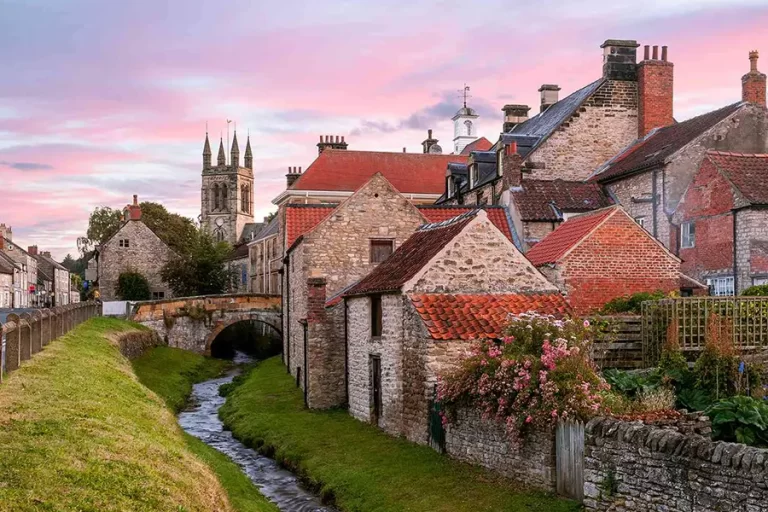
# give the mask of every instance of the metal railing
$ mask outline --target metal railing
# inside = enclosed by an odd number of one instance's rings
[[[53,340],[67,333],[83,322],[94,316],[101,315],[101,306],[94,302],[83,302],[49,309],[35,310],[19,314],[11,313],[7,315],[7,319],[0,327],[0,383],[5,375],[19,368],[22,361],[30,359],[34,354],[40,351]]]

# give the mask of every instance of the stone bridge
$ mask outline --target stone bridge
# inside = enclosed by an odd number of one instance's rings
[[[238,322],[251,320],[260,322],[277,335],[282,336],[281,327],[281,296],[254,294],[229,294],[168,299],[164,300],[139,302],[134,308],[131,319],[153,329],[166,341],[169,346],[188,350],[210,356],[211,345],[214,340],[225,328]]]

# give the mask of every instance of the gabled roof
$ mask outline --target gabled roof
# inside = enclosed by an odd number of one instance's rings
[[[535,267],[548,263],[555,263],[571,249],[577,245],[598,226],[618,211],[620,207],[614,206],[574,217],[563,223],[527,252],[526,256]]]
[[[429,194],[440,195],[444,190],[446,165],[451,162],[466,162],[468,157],[461,155],[446,155],[415,153],[402,153],[325,149],[301,176],[291,185],[290,190],[341,191],[355,192],[379,171],[401,194]]]
[[[348,291],[347,295],[357,295],[398,290],[421,270],[427,264],[475,218],[478,211],[474,210],[442,223],[424,225],[410,237],[386,260],[379,265],[356,285]]]
[[[530,311],[562,317],[570,312],[570,308],[564,297],[558,293],[542,293],[540,294],[495,294],[483,295],[423,294],[410,297],[413,305],[427,328],[431,338],[438,340],[501,338],[509,322],[509,315],[525,313]]]
[[[768,154],[747,154],[727,152],[708,151],[707,156],[732,184],[748,204],[757,205],[763,205],[768,204]]]
[[[676,124],[653,130],[643,138],[633,142],[614,158],[595,171],[589,181],[607,182],[650,169],[663,164],[665,160],[721,121],[737,111],[745,103],[739,102]]]
[[[288,204],[286,207],[286,248],[291,247],[298,238],[311,230],[326,218],[337,208],[337,205],[309,204]]]
[[[241,236],[241,240],[247,242],[253,240],[263,229],[267,225],[264,223],[246,223],[244,226],[243,231]]]
[[[419,210],[430,223],[437,223],[442,222],[463,214],[479,209],[484,210],[487,214],[489,219],[510,241],[514,241],[513,239],[512,230],[506,208],[502,206],[456,206],[434,205],[428,205],[426,206],[418,206]]]
[[[38,263],[43,263],[43,266],[52,269],[56,269],[64,271],[68,271],[68,269],[53,259],[53,258],[42,253],[37,253],[39,254],[33,256]]]
[[[519,187],[511,188],[511,197],[523,221],[557,221],[562,220],[562,212],[579,212],[595,210],[612,205],[613,201],[604,193],[601,186],[596,183],[589,183],[559,180],[544,180],[524,179]]]
[[[533,151],[574,114],[583,103],[605,82],[605,78],[600,78],[559,101],[540,113],[524,122],[517,125],[506,134],[514,139],[521,138],[518,148],[518,153],[524,158]]]
[[[257,233],[249,243],[253,243],[273,235],[277,234],[279,230],[279,220],[278,215],[274,215],[270,221],[264,225],[261,230]]]
[[[14,275],[13,274],[14,269],[19,268],[17,264],[11,258],[7,256],[0,250],[0,272],[2,273]]]
[[[473,151],[487,151],[491,149],[493,145],[486,137],[481,137],[466,145],[462,151],[461,151],[460,155],[469,155]]]

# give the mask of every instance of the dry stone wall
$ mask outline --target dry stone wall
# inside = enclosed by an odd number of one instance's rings
[[[149,331],[131,331],[118,335],[117,340],[119,349],[122,355],[131,360],[138,358],[151,348],[158,346],[163,345],[163,341],[155,331],[147,330]]]
[[[713,512],[732,511],[755,512],[764,511],[768,503],[768,450],[755,448],[740,444],[717,442],[690,431],[682,432],[672,428],[665,428],[596,417],[588,423],[585,429],[585,493],[584,505],[586,510],[656,512]]]

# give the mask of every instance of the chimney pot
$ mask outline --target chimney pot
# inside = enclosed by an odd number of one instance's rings
[[[38,255],[38,246],[34,245],[28,247],[28,251],[27,252],[32,255]]]
[[[138,205],[137,196],[135,193],[133,196],[133,204],[134,206]]]
[[[666,46],[662,46],[662,53],[661,60],[666,62],[668,59],[668,47]]]
[[[432,133],[433,133],[432,129],[428,129],[428,138],[431,139],[432,137]]]
[[[320,139],[319,142],[322,143],[323,141],[323,136],[321,135],[320,134],[319,139]]]
[[[644,45],[644,60],[649,60],[650,56],[650,45]]]
[[[662,61],[659,61],[658,45],[653,45],[652,60],[643,61],[637,66],[638,80],[638,137],[645,137],[652,129],[668,126],[674,123],[673,112],[673,95],[674,67],[671,62],[666,62],[667,56],[667,46],[662,46]]]
[[[344,143],[345,141],[345,136],[341,136],[341,142]]]
[[[658,45],[654,45],[653,47],[652,58],[654,60],[658,60]]]
[[[302,168],[300,165],[298,168],[298,173],[301,174],[302,172]]]
[[[403,147],[403,148],[402,152],[405,153],[406,153],[406,147]]]

